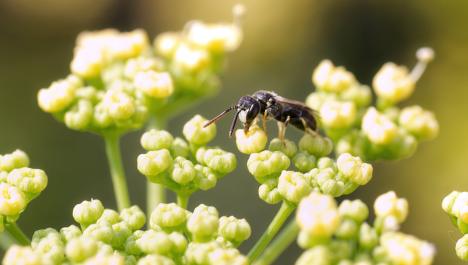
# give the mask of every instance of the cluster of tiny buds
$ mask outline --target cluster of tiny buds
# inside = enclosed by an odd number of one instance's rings
[[[468,192],[453,191],[444,198],[442,202],[442,207],[445,212],[449,215],[453,223],[459,230],[463,235],[457,242],[455,248],[457,256],[464,261],[468,261]]]
[[[34,265],[39,264],[113,264],[117,265],[130,264],[144,265],[149,264],[157,264],[172,265],[179,264],[202,265],[232,264],[247,265],[247,259],[237,250],[238,246],[250,236],[251,228],[245,219],[238,219],[232,216],[224,216],[220,217],[216,208],[202,204],[195,208],[192,213],[172,203],[158,205],[148,218],[148,229],[142,230],[147,220],[145,215],[136,205],[119,212],[109,209],[105,209],[99,200],[89,200],[76,205],[73,210],[73,218],[79,224],[62,228],[58,231],[52,228],[39,230],[34,233],[31,245],[23,247],[15,246],[9,249],[4,258],[3,264],[7,265],[26,264]]]
[[[362,265],[370,265],[374,264],[385,265],[397,264],[404,265],[431,265],[435,252],[434,248],[430,243],[418,239],[413,236],[398,232],[398,227],[391,222],[401,223],[407,216],[407,200],[396,197],[395,192],[388,192],[378,197],[374,205],[376,219],[373,226],[366,222],[369,215],[369,208],[361,200],[345,200],[338,206],[332,196],[313,192],[300,202],[296,216],[296,221],[300,229],[300,233],[298,237],[298,244],[306,250],[297,261],[296,265],[332,264],[349,265],[357,264]]]
[[[399,159],[407,157],[413,154],[419,142],[435,138],[439,130],[439,125],[433,113],[415,105],[399,109],[396,104],[408,98],[413,94],[417,80],[421,77],[427,65],[434,57],[432,49],[428,48],[421,48],[416,53],[418,62],[413,70],[409,72],[406,67],[390,63],[384,64],[374,77],[372,87],[377,97],[377,107],[371,106],[372,100],[371,88],[365,85],[360,84],[353,74],[341,66],[337,67],[329,60],[322,61],[314,71],[312,75],[312,81],[317,90],[309,95],[305,101],[308,106],[318,111],[321,125],[328,135],[336,143],[335,150],[338,154],[347,152],[360,157],[365,160],[394,159]]]
[[[143,134],[141,138],[141,145],[148,152],[138,156],[137,163],[138,170],[152,182],[161,184],[174,191],[185,195],[189,195],[198,189],[205,190],[213,188],[219,179],[233,171],[237,165],[236,157],[232,154],[219,148],[206,146],[216,135],[216,126],[203,127],[207,120],[200,115],[196,115],[184,125],[183,130],[184,139],[178,137],[174,138],[169,132],[161,130],[151,130]]]
[[[29,159],[26,153],[20,150],[17,150],[9,154],[0,155],[0,232],[3,232],[5,224],[16,222],[20,215],[25,209],[30,201],[31,201],[35,198],[46,188],[48,180],[46,173],[42,170],[38,169],[29,168]]]
[[[235,7],[236,22],[230,23],[206,24],[199,21],[190,22],[182,32],[164,33],[155,38],[154,45],[150,42],[146,32],[140,29],[129,32],[122,32],[112,29],[81,33],[77,39],[73,58],[70,67],[70,75],[53,83],[48,87],[40,90],[37,97],[40,108],[44,111],[50,113],[68,127],[75,130],[103,133],[110,131],[124,132],[130,130],[141,128],[148,118],[156,112],[164,112],[164,108],[184,97],[202,97],[213,93],[218,87],[218,75],[225,54],[236,49],[242,40],[242,31],[238,22],[242,12],[240,7]]]

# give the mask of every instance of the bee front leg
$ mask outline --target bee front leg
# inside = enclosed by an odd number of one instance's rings
[[[268,138],[267,126],[266,128],[267,113],[265,111],[262,116],[262,126],[264,131]]]
[[[283,122],[278,122],[278,127],[279,135],[278,137],[283,144],[284,146],[285,144],[285,137],[286,129],[290,121],[290,116],[288,116],[283,124]]]

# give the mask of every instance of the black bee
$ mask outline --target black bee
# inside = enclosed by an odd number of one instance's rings
[[[280,96],[273,92],[261,90],[251,95],[241,97],[236,105],[230,107],[206,123],[204,127],[216,122],[232,110],[236,110],[236,113],[231,125],[229,132],[229,136],[232,136],[234,130],[238,119],[243,123],[245,133],[247,133],[251,125],[255,122],[258,115],[261,115],[263,128],[266,132],[266,119],[274,119],[278,122],[279,130],[279,137],[282,141],[284,138],[286,127],[290,124],[299,129],[308,133],[317,134],[317,115],[315,111],[301,102],[288,99]]]

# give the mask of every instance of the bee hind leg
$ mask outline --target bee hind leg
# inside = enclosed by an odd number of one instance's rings
[[[278,137],[284,146],[286,145],[285,141],[285,137],[286,129],[290,121],[290,116],[288,116],[283,124],[283,122],[278,122]]]
[[[308,126],[308,125],[305,119],[304,118],[300,118],[301,121],[303,125],[304,129],[305,132],[313,136],[318,137],[321,135],[315,130],[314,130]]]

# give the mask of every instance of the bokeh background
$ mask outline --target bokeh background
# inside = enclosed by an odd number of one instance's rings
[[[376,1],[334,1],[242,0],[248,11],[244,24],[245,38],[241,48],[229,57],[229,64],[223,76],[223,90],[218,96],[170,122],[170,131],[179,135],[183,123],[197,112],[209,117],[231,104],[239,97],[259,89],[271,89],[287,97],[303,100],[313,89],[310,80],[311,71],[321,59],[328,58],[354,72],[360,82],[369,84],[383,62],[390,61],[411,66],[415,63],[414,53],[419,46],[428,45],[436,50],[436,58],[418,84],[416,94],[404,104],[417,103],[435,112],[441,124],[441,135],[433,142],[422,144],[413,157],[402,161],[377,164],[372,182],[354,193],[351,197],[364,199],[370,206],[378,194],[393,190],[410,201],[410,215],[402,230],[433,242],[438,250],[435,264],[463,264],[455,257],[454,244],[460,236],[440,207],[441,199],[452,190],[468,190],[468,29],[468,2],[455,0],[437,1],[410,1],[398,0]],[[192,0],[188,1],[114,0],[0,0],[0,153],[6,153],[20,147],[31,156],[32,166],[46,170],[50,183],[44,193],[29,206],[19,222],[28,234],[39,228],[65,226],[72,222],[71,212],[73,205],[85,199],[100,198],[107,207],[115,207],[102,141],[97,136],[68,130],[36,106],[37,89],[48,86],[50,82],[67,74],[76,35],[81,31],[111,27],[123,30],[143,28],[152,36],[165,31],[181,29],[187,20],[198,19],[214,22],[231,19],[231,8],[237,1]],[[276,211],[276,207],[267,205],[257,198],[257,183],[247,173],[245,167],[246,156],[239,155],[240,165],[236,172],[222,180],[213,191],[196,193],[191,202],[191,207],[201,202],[218,207],[222,214],[248,218],[253,228],[253,236],[241,249],[247,250],[260,235]],[[136,170],[136,156],[143,151],[139,145],[140,131],[124,137],[122,147],[133,202],[145,207],[145,180]],[[215,142],[234,152],[234,142],[227,137],[229,120],[219,122],[219,133]],[[293,264],[301,250],[292,245],[276,264]],[[290,137],[300,136],[289,129]]]

